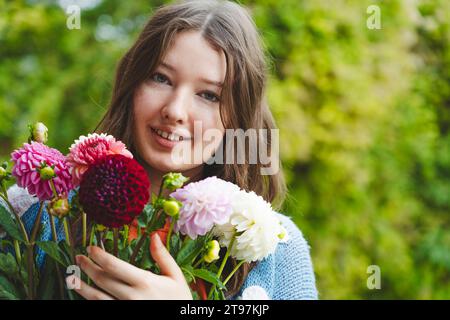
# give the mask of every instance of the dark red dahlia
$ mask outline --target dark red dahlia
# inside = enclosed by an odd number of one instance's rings
[[[79,201],[87,215],[96,223],[109,227],[116,228],[131,223],[136,216],[140,214],[147,203],[149,199],[150,182],[146,173],[142,166],[135,160],[121,155],[115,154],[103,157],[94,164],[90,166],[83,176],[80,184],[79,197]]]

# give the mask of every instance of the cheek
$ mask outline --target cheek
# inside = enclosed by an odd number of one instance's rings
[[[163,102],[164,96],[155,92],[155,90],[144,89],[140,89],[138,93],[135,95],[133,105],[134,103],[134,113],[136,121],[138,124],[143,121],[147,121],[148,119],[153,117],[157,115],[159,109]]]

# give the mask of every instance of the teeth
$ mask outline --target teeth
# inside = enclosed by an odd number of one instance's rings
[[[183,139],[183,137],[178,135],[174,133],[168,133],[159,129],[155,129],[156,133],[164,138],[169,140],[172,141],[182,141]]]

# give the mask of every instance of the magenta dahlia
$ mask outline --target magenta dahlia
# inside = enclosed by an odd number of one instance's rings
[[[86,213],[94,222],[109,227],[116,228],[132,222],[134,218],[140,214],[147,203],[149,199],[150,182],[146,172],[138,162],[125,156],[116,154],[117,155],[108,155],[100,159],[95,163],[89,166],[88,170],[84,174],[80,183],[79,198],[80,203]]]
[[[129,158],[133,158],[133,156],[127,149],[124,143],[116,140],[113,136],[104,133],[100,134],[94,133],[87,136],[80,136],[69,149],[70,152],[67,157],[73,179],[73,182],[75,186],[79,185],[83,175],[88,169],[90,165],[107,155],[120,154]]]
[[[16,177],[18,187],[26,188],[31,195],[35,195],[41,200],[47,200],[52,198],[53,194],[49,180],[42,180],[38,171],[44,161],[47,166],[54,166],[54,171],[56,176],[53,180],[57,193],[68,193],[73,187],[72,182],[72,178],[69,172],[69,167],[65,156],[57,150],[38,142],[33,141],[30,143],[25,143],[22,148],[15,150],[11,155],[14,166],[11,173]]]

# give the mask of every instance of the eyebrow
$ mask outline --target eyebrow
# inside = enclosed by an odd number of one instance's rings
[[[215,81],[204,78],[200,78],[200,79],[202,82],[216,86],[222,89],[223,83],[219,81]],[[174,67],[169,64],[165,63],[166,62],[161,62],[160,65],[164,67],[169,70],[170,70],[174,72],[176,71]]]

